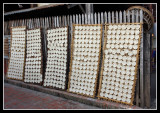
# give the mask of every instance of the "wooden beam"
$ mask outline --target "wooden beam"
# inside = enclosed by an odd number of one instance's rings
[[[61,6],[65,4],[49,4],[51,5],[46,5],[38,7],[31,8],[25,9],[14,11],[4,13],[4,16],[8,16],[9,15],[21,13],[30,12],[36,10],[38,10],[52,7]]]

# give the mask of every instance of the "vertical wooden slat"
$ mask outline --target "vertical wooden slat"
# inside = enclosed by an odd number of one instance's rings
[[[38,18],[35,18],[35,27],[38,28]]]
[[[38,28],[38,20],[39,19],[35,18],[35,27]]]
[[[108,22],[110,25],[111,21],[111,15],[109,11],[108,13]]]
[[[118,11],[116,11],[116,23],[118,23]]]
[[[76,13],[76,24],[78,24],[78,15]]]
[[[52,20],[50,15],[49,20],[49,28],[53,27],[52,26]]]
[[[30,30],[31,28],[31,19],[29,19],[29,26],[28,26]]]
[[[143,49],[144,45],[144,42],[143,37],[144,39],[143,34],[143,26],[142,29],[142,36],[140,46],[140,105],[143,109],[144,105],[144,58],[143,60],[144,56],[144,47]],[[141,9],[140,12],[140,22],[143,22],[143,13]]]
[[[67,19],[65,14],[64,19],[64,26],[67,26]]]
[[[122,23],[122,12],[120,10],[119,15],[119,22]]]
[[[34,22],[34,18],[32,18],[32,28],[35,28]]]
[[[136,10],[136,21],[138,24],[139,20],[139,12],[140,11]]]
[[[27,19],[25,19],[25,25],[27,28]]]
[[[81,15],[79,13],[79,24],[81,24]]]
[[[88,24],[90,24],[90,11],[87,16],[88,17],[87,21],[88,19]]]
[[[91,13],[91,24],[94,24],[94,20],[93,13]]]
[[[140,97],[140,73],[139,69],[140,71],[140,66],[138,65],[137,79],[136,86],[136,106],[139,106],[140,100],[139,95]],[[136,17],[136,21],[137,23],[141,21],[138,20],[139,14],[138,16],[139,12],[137,9]]]
[[[55,15],[54,17],[54,28],[58,27],[57,26],[57,20]]]
[[[31,19],[28,19],[28,28],[31,29]]]
[[[26,23],[26,27],[28,28],[28,19],[25,19]]]
[[[35,18],[32,19],[33,27],[34,28],[36,28],[36,25]]]
[[[42,27],[45,28],[45,18],[42,18]]]
[[[98,11],[98,24],[100,24],[100,13]]]
[[[63,17],[59,16],[59,27],[63,26],[62,25],[62,18]]]
[[[105,23],[104,22],[103,12],[101,12],[101,24]]]
[[[63,14],[61,21],[62,21],[61,24],[62,28],[64,25],[64,16]]]
[[[70,20],[70,16],[68,14],[67,19],[67,24],[69,27]]]
[[[87,24],[88,20],[87,18],[87,14],[83,15],[85,16],[85,24]]]
[[[107,23],[107,15],[106,10],[104,14],[105,23]]]
[[[130,11],[128,11],[127,14],[127,23],[130,23]]]
[[[69,16],[69,21],[70,33],[70,41],[72,37],[72,15]]]
[[[53,29],[54,25],[54,17],[52,15],[51,20],[51,26]]]
[[[30,19],[31,25],[31,27],[29,28],[33,29],[34,27],[33,22],[33,18]]]
[[[48,25],[47,20],[48,20],[46,16],[45,19],[45,29],[46,29]]]
[[[40,19],[40,26],[42,29],[42,16]]]
[[[40,18],[38,18],[38,26],[40,29]]]
[[[45,16],[44,21],[44,26],[45,30],[47,27],[46,23],[47,19]]]
[[[47,24],[47,28],[50,28],[50,22],[49,17],[47,17],[46,24]]]
[[[37,28],[36,19],[37,18],[33,18],[34,29],[35,28]]]
[[[97,24],[97,14],[95,12],[94,16],[95,20],[94,23]]]
[[[82,14],[82,24],[86,23],[85,22],[84,18],[84,14]]]
[[[47,26],[47,28],[50,28],[50,19],[51,18],[47,17],[47,23],[48,21]]]
[[[62,27],[66,26],[65,25],[65,19],[63,14],[62,19]]]
[[[59,27],[59,19],[57,15],[56,19],[57,17],[57,27]]]
[[[51,20],[50,27],[53,28],[54,28],[56,23],[55,24],[56,20],[55,22],[56,18],[53,16],[52,15]]]
[[[132,23],[136,22],[135,21],[134,18],[135,20],[134,16],[135,18],[134,14],[134,10],[132,10]]]
[[[114,23],[114,12],[112,10],[112,23]]]
[[[73,15],[73,22],[75,25],[75,15]]]

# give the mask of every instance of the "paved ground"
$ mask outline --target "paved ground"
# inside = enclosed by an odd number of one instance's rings
[[[91,106],[77,102],[70,100],[65,99],[60,97],[58,97],[44,93],[35,91],[28,89],[12,85],[13,84],[4,83],[4,109],[102,109],[94,106]]]

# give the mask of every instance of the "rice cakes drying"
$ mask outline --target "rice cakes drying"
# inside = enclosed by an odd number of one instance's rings
[[[10,50],[9,65],[7,75],[8,78],[18,80],[23,80],[24,68],[25,57],[25,53],[26,37],[26,26],[22,26],[18,27],[11,27],[11,43]]]
[[[86,96],[93,97],[95,96],[95,92],[96,88],[97,80],[99,69],[99,63],[101,46],[102,32],[102,25],[100,24],[82,25],[74,24],[73,27],[73,33],[71,49],[71,56],[70,71],[69,76],[68,91],[74,93]]]
[[[103,57],[103,62],[101,71],[101,75],[99,87],[98,97],[101,98],[127,104],[132,105],[134,97],[135,81],[136,83],[137,68],[139,57],[139,51],[141,32],[141,24],[139,23],[131,23],[129,24],[107,24],[105,27],[105,33],[106,31],[105,37],[105,41]]]

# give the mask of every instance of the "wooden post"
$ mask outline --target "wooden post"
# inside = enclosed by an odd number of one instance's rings
[[[140,100],[139,95],[140,97],[140,79],[139,74],[140,76],[140,72],[139,69],[140,71],[140,66],[138,65],[137,79],[136,86],[136,106],[139,106]],[[141,21],[138,20],[139,15],[138,11],[139,12],[137,9],[136,17],[136,21],[137,23]]]
[[[143,109],[144,105],[144,43],[143,38],[144,40],[143,33],[143,26],[142,29],[142,36],[140,46],[140,105]],[[140,10],[140,22],[143,22],[143,12],[144,11]]]
[[[145,73],[144,79],[145,81],[144,86],[145,84],[144,89],[144,97],[145,99],[144,100],[146,107],[150,108],[150,84],[151,86],[150,81],[150,34],[146,33],[144,40],[144,48],[145,46],[144,50],[145,48],[144,55],[144,59]]]

